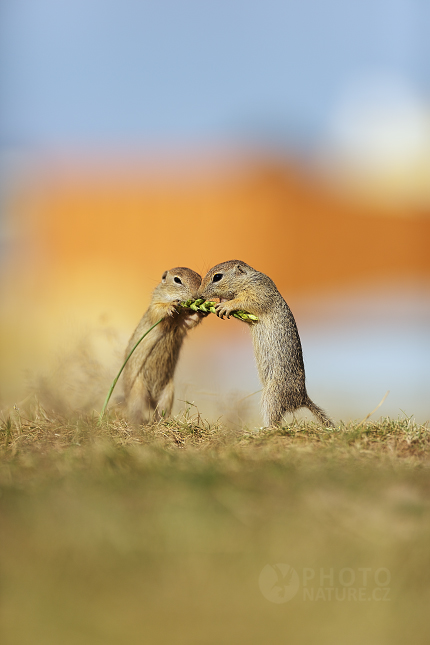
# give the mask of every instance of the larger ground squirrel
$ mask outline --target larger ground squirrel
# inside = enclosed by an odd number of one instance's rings
[[[173,378],[182,345],[188,331],[199,323],[204,315],[187,309],[176,308],[180,301],[196,298],[198,289],[201,283],[201,276],[189,268],[177,267],[164,272],[160,283],[153,292],[151,302],[128,343],[125,356],[129,354],[133,347],[146,331],[159,320],[163,319],[138,346],[128,361],[124,369],[124,391],[127,415],[134,424],[146,423],[153,417],[169,416],[172,408],[174,396],[174,387]]]
[[[280,424],[285,414],[303,407],[308,408],[323,425],[333,426],[332,420],[308,397],[305,384],[305,374],[301,343],[293,314],[271,279],[266,275],[257,271],[242,261],[234,260],[215,265],[204,278],[198,296],[207,299],[220,298],[220,303],[215,306],[218,317],[228,316],[236,310],[244,310],[258,317],[258,322],[251,324],[251,329],[258,372],[263,385],[262,408],[265,423],[269,426]]]

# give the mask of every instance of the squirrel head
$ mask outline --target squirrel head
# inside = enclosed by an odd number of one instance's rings
[[[160,284],[157,288],[157,290],[161,289],[164,297],[169,300],[185,300],[196,299],[198,290],[201,283],[201,276],[197,273],[186,267],[178,267],[164,271]]]
[[[258,274],[252,267],[240,260],[232,260],[217,265],[211,269],[209,271],[204,278],[198,292],[198,296],[207,300],[214,298],[219,298],[222,300],[230,300],[236,297],[237,294],[246,288],[247,283],[252,282],[252,277]]]

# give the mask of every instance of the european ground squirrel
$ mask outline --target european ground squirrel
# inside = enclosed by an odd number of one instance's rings
[[[266,275],[257,271],[242,261],[233,260],[216,265],[211,269],[204,278],[199,291],[199,296],[208,300],[219,297],[220,301],[216,306],[216,312],[219,317],[228,317],[236,310],[243,310],[258,316],[258,322],[251,324],[251,330],[258,372],[263,385],[262,408],[265,423],[269,426],[280,424],[285,414],[303,407],[308,408],[324,426],[333,426],[332,420],[308,397],[305,384],[305,374],[301,343],[293,314],[271,279]]]
[[[124,392],[127,415],[133,424],[147,423],[152,417],[158,418],[170,415],[174,397],[174,387],[173,378],[182,345],[188,331],[199,323],[205,315],[186,309],[176,309],[179,302],[184,300],[195,299],[201,282],[201,276],[189,268],[177,267],[164,272],[160,283],[153,292],[151,302],[128,343],[125,356],[129,354],[133,347],[146,331],[159,320],[164,318],[138,346],[128,361],[124,369]]]

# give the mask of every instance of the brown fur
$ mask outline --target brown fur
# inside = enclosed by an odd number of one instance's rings
[[[334,425],[325,412],[312,402],[307,393],[305,383],[305,374],[301,344],[295,320],[291,311],[271,279],[266,275],[257,271],[242,261],[234,260],[215,265],[204,278],[198,296],[207,299],[220,298],[220,303],[216,305],[217,315],[222,318],[238,310],[243,310],[257,316],[259,321],[251,325],[251,330],[258,372],[263,385],[262,408],[265,423],[269,426],[279,425],[287,412],[291,413],[302,407],[308,408],[324,426]],[[217,281],[212,281],[216,275],[222,277]]]
[[[124,368],[124,391],[127,415],[131,422],[135,424],[147,423],[152,417],[158,418],[170,415],[174,397],[174,387],[173,378],[182,345],[188,331],[202,320],[203,315],[185,309],[177,311],[176,306],[181,300],[195,299],[201,282],[201,276],[190,269],[182,267],[177,267],[163,273],[162,280],[153,292],[151,302],[128,343],[125,356],[129,354],[133,347],[146,331],[160,319],[165,319],[156,326],[138,346]],[[174,279],[181,280],[181,285]]]

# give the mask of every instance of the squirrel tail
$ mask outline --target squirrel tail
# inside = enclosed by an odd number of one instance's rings
[[[326,413],[319,407],[308,397],[306,402],[303,406],[308,408],[320,422],[323,426],[328,427],[334,427],[334,423]]]

